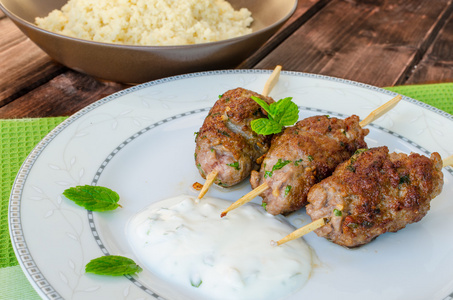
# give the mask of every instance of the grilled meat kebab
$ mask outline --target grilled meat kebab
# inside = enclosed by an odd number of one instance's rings
[[[339,165],[331,177],[325,179],[311,188],[308,197],[307,214],[314,220],[326,217],[328,223],[314,232],[319,236],[324,237],[337,244],[347,247],[355,247],[368,243],[381,234],[388,232],[395,232],[403,228],[408,224],[420,221],[427,213],[430,207],[430,201],[441,193],[443,184],[442,161],[438,153],[433,153],[430,158],[414,153],[408,155],[400,153],[390,153],[386,146],[365,150],[360,150],[348,160]]]
[[[294,126],[286,128],[283,132],[274,136],[269,150],[264,159],[259,172],[252,171],[250,181],[253,189],[266,182],[269,188],[259,195],[263,198],[267,212],[274,215],[285,214],[295,211],[306,205],[308,191],[315,184],[332,174],[338,164],[350,158],[357,149],[367,147],[364,137],[369,133],[368,129],[361,128],[359,124],[359,117],[354,115],[345,119],[331,118],[325,115],[310,117],[297,122]]]
[[[252,120],[268,117],[266,113],[250,96],[255,96],[265,101],[269,104],[274,103],[273,99],[243,88],[238,88],[224,93],[211,109],[196,137],[195,162],[203,179],[214,170],[218,171],[214,184],[224,187],[229,187],[239,183],[249,176],[251,171],[260,167],[256,160],[268,151],[270,146],[271,136],[267,136],[259,135],[252,130],[250,124]]]

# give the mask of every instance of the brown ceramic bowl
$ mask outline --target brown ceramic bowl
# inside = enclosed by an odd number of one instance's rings
[[[170,46],[135,46],[96,42],[78,39],[57,34],[41,29],[34,24],[34,18],[47,16],[50,11],[61,8],[68,0],[0,0],[0,7],[9,18],[35,43],[51,57],[60,63],[70,68],[93,76],[102,79],[126,83],[140,83],[164,77],[192,72],[219,69],[234,68],[266,42],[269,37],[276,32],[293,13],[297,5],[297,0],[228,0],[236,10],[245,6],[251,11],[254,21],[252,25],[253,33],[244,36],[221,41],[194,45]]]

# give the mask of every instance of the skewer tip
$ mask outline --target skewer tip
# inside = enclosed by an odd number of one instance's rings
[[[453,155],[452,155],[448,157],[443,160],[443,167],[445,167],[449,166],[453,167]]]
[[[297,239],[310,232],[314,231],[314,230],[323,226],[327,223],[327,218],[321,218],[308,224],[294,231],[283,238],[276,242],[277,245],[281,245],[290,241]]]
[[[214,182],[219,171],[217,170],[213,170],[206,176],[206,180],[205,183],[201,189],[201,190],[197,198],[199,199],[203,198],[211,186]]]
[[[277,65],[274,69],[269,78],[266,82],[262,93],[263,96],[268,96],[270,92],[273,88],[279,79],[280,74],[282,67],[281,65]]]
[[[223,217],[229,212],[249,202],[255,198],[257,196],[258,196],[264,191],[269,188],[269,187],[266,182],[265,182],[254,189],[233,203],[225,210],[222,212],[221,217]]]
[[[362,120],[359,124],[362,128],[368,125],[378,119],[396,106],[402,98],[402,96],[401,95],[397,95],[397,96],[380,106],[369,114],[366,118]]]

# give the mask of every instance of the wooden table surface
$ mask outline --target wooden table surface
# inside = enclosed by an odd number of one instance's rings
[[[286,70],[321,74],[353,80],[381,87],[397,85],[453,82],[453,0],[299,0],[297,11],[278,33],[254,54],[237,67],[244,69],[256,68],[263,69],[273,69],[278,63]],[[91,77],[69,69],[55,62],[27,38],[1,11],[0,14],[0,119],[12,118],[68,116],[103,97],[128,87],[119,83],[99,81]]]

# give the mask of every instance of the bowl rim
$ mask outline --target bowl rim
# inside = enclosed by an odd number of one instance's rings
[[[5,7],[2,0],[0,0],[0,8],[12,21],[17,22],[29,28],[32,28],[46,35],[74,42],[76,42],[93,46],[99,46],[117,48],[143,50],[145,49],[150,50],[165,50],[189,48],[187,49],[209,46],[213,46],[232,43],[259,35],[263,32],[279,26],[285,23],[293,15],[297,8],[298,4],[298,0],[293,0],[294,2],[293,6],[288,14],[287,14],[276,22],[262,29],[240,36],[232,38],[211,42],[183,45],[143,45],[121,44],[104,42],[94,41],[73,37],[50,31],[42,28],[33,23],[29,22],[18,16]]]

